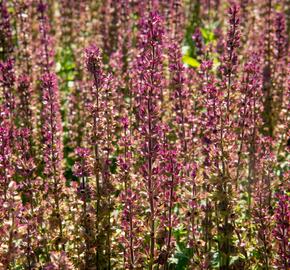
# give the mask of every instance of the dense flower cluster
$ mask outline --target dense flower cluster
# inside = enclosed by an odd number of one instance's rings
[[[289,229],[290,210],[289,205],[289,48],[287,16],[289,9],[285,1],[271,0],[254,1],[118,0],[95,1],[89,0],[0,0],[0,269],[89,270],[127,269],[131,270],[210,269],[230,270],[279,269],[288,270],[290,266]]]

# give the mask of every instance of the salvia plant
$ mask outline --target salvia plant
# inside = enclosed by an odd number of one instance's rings
[[[286,270],[290,269],[289,110],[289,5],[287,1],[269,0],[254,1],[238,0],[205,1],[181,0],[0,0],[0,270],[52,269],[71,270],[122,270],[196,270],[214,269],[225,270]]]

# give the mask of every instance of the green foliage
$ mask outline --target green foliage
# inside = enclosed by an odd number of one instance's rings
[[[200,66],[200,64],[197,60],[193,58],[188,55],[184,55],[182,58],[183,62],[188,65],[192,67],[196,67],[195,68]]]
[[[186,238],[187,232],[185,228],[181,227],[176,229],[172,232],[176,240],[176,249],[174,255],[174,256],[169,259],[169,268],[171,269],[180,270],[187,269],[188,266],[191,258],[193,257],[193,249],[188,247],[187,248]]]

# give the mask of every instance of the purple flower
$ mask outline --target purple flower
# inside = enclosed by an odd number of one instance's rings
[[[3,99],[5,110],[7,110],[9,116],[12,121],[14,120],[13,118],[15,106],[15,99],[14,86],[15,80],[14,65],[14,61],[11,59],[6,60],[8,61],[2,62],[0,64],[0,85],[2,86],[3,90]]]
[[[223,65],[221,66],[221,70],[224,76],[228,78],[229,82],[227,83],[230,83],[230,81],[232,74],[236,71],[238,58],[236,50],[239,46],[240,42],[239,21],[238,12],[239,14],[239,7],[235,4],[233,4],[229,9],[229,28],[227,34],[227,39],[225,45],[225,50],[223,58]]]
[[[38,3],[37,9],[38,13],[39,29],[40,35],[39,42],[40,42],[38,50],[38,57],[39,55],[38,63],[41,68],[42,72],[49,72],[50,70],[54,65],[54,54],[55,56],[54,48],[54,44],[53,39],[50,32],[50,27],[49,20],[47,16],[47,4],[42,1],[44,0],[40,0]]]
[[[286,30],[286,26],[285,17],[283,13],[277,13],[276,16],[275,27],[276,25],[275,34],[275,47],[276,51],[275,52],[277,59],[280,59],[287,54],[287,46],[288,44]]]
[[[178,135],[180,144],[185,155],[187,151],[187,146],[188,144],[187,139],[188,135],[188,131],[186,127],[188,123],[188,119],[187,114],[190,109],[190,103],[188,89],[186,86],[185,70],[181,59],[182,58],[180,46],[174,41],[172,41],[168,48],[169,54],[169,59],[170,81],[171,99],[173,104],[174,116],[174,122],[176,126],[176,131]]]
[[[60,109],[59,98],[59,93],[56,76],[52,73],[45,73],[41,78],[42,104],[43,108],[41,113],[43,121],[42,132],[44,146],[43,144],[45,167],[45,174],[51,177],[55,177],[56,175],[61,178],[62,172],[62,165],[61,165],[63,156],[62,147],[62,126]]]
[[[95,77],[99,79],[101,83],[102,72],[102,68],[101,67],[102,63],[101,56],[99,48],[94,45],[92,45],[85,49],[85,62],[87,70]],[[100,84],[98,83],[96,87]]]
[[[19,97],[18,111],[18,115],[19,121],[21,126],[29,128],[32,131],[33,114],[32,109],[33,102],[32,89],[30,79],[27,75],[23,75],[19,77],[18,82],[17,93]]]
[[[76,155],[78,159],[78,162],[75,163],[74,168],[74,175],[81,178],[90,176],[92,168],[91,169],[91,165],[89,161],[90,153],[90,149],[78,147],[76,149]]]
[[[14,69],[14,61],[11,59],[6,60],[8,61],[2,62],[0,64],[0,70],[1,74],[0,81],[2,86],[7,88],[11,88],[13,85],[15,80]]]
[[[195,43],[195,48],[196,46],[198,56],[204,54],[204,47],[202,35],[199,27],[198,26],[195,30],[194,34],[193,34],[192,38]]]
[[[12,161],[11,159],[12,155],[11,140],[11,130],[9,122],[4,119],[8,116],[4,115],[8,113],[5,109],[1,108],[1,112],[0,119],[1,123],[0,130],[0,182],[2,187],[1,190],[0,195],[1,193],[1,199],[5,201],[7,197],[7,193],[8,187],[9,184],[12,179],[14,173],[14,169],[12,165]]]

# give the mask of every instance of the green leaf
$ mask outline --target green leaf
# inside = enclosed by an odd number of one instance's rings
[[[188,65],[194,67],[199,67],[200,65],[199,61],[198,61],[195,59],[187,55],[184,55],[182,58],[183,62]]]
[[[207,43],[213,41],[215,37],[214,38],[214,33],[208,29],[203,28],[199,29],[201,30],[202,35],[206,42]]]

